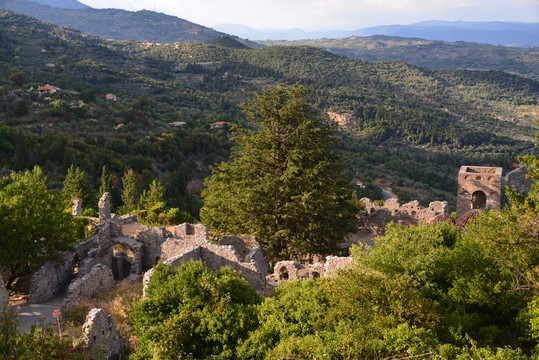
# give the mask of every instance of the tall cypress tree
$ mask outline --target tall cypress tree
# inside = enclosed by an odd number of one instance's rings
[[[137,188],[137,178],[133,170],[129,169],[122,178],[123,188],[122,192],[121,197],[123,204],[119,209],[120,213],[125,214],[137,209],[138,201],[139,194]]]
[[[235,128],[236,145],[231,162],[224,162],[213,168],[212,177],[207,181],[203,193],[204,205],[201,211],[201,219],[206,225],[224,232],[237,234],[248,233],[258,236],[267,255],[274,260],[316,254],[322,255],[334,253],[338,250],[337,244],[342,241],[345,235],[355,230],[357,207],[353,204],[351,184],[343,174],[347,164],[334,150],[336,139],[334,125],[327,123],[326,119],[318,115],[306,101],[304,88],[297,85],[290,87],[282,86],[265,91],[253,101],[244,105],[244,111],[257,129]]]

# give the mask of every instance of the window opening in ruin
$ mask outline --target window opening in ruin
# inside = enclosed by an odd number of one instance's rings
[[[282,280],[287,280],[289,279],[289,275],[287,270],[286,267],[282,267],[279,272],[279,279]]]
[[[394,214],[397,214],[399,211],[400,210],[394,210]]]
[[[417,215],[416,211],[412,211],[412,215],[411,213],[412,217],[415,217]]]
[[[185,234],[188,235],[193,235],[195,234],[194,227],[192,225],[188,224],[186,224],[185,230]]]
[[[476,179],[477,180],[482,180],[482,177],[481,176],[477,176]]]
[[[75,254],[75,255],[72,261],[72,275],[75,276],[78,274],[80,266],[81,259],[79,255],[80,254]]]
[[[135,253],[129,248],[123,245],[119,244],[115,244],[113,247],[113,256],[114,256],[119,252],[125,252],[130,260],[133,261],[135,257]]]
[[[155,265],[157,265],[161,258],[158,256],[155,258]]]
[[[370,214],[373,214],[375,212],[375,208],[371,208],[370,210]]]
[[[475,191],[472,195],[472,201],[471,208],[474,209],[485,209],[486,205],[486,201],[487,199],[486,195],[483,191],[479,190]]]
[[[316,279],[320,278],[320,274],[317,272],[312,272],[312,278]]]

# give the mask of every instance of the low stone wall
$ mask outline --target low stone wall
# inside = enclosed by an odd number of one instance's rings
[[[31,303],[40,303],[48,301],[56,295],[67,286],[73,277],[72,266],[75,255],[74,253],[64,252],[59,261],[49,261],[39,267],[37,271],[31,276],[30,291],[28,302]]]
[[[89,300],[100,292],[111,289],[114,285],[114,281],[112,271],[108,266],[101,264],[96,264],[89,273],[71,283],[69,287],[62,307],[66,309],[73,308],[76,304],[86,300]]]
[[[105,311],[99,308],[93,308],[88,314],[82,328],[81,342],[87,346],[91,355],[96,358],[101,359],[101,358],[110,359],[124,353],[126,349],[126,340],[120,333],[112,319]]]

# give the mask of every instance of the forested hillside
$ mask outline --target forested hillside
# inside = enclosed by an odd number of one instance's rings
[[[152,42],[108,41],[4,11],[0,13],[0,76],[1,162],[4,174],[11,170],[23,170],[39,163],[48,174],[51,185],[59,187],[69,167],[74,164],[86,171],[96,188],[103,164],[112,171],[115,186],[113,204],[119,206],[120,183],[116,180],[130,167],[139,175],[139,186],[144,189],[155,178],[163,179],[167,190],[167,202],[197,216],[200,204],[197,195],[211,165],[228,158],[231,145],[227,130],[212,129],[210,125],[218,121],[249,126],[238,106],[264,88],[284,82],[304,84],[310,91],[309,99],[319,111],[348,116],[351,120],[341,128],[338,149],[349,159],[352,166],[348,176],[392,189],[405,201],[417,198],[424,202],[447,199],[454,204],[457,171],[461,164],[494,165],[509,169],[517,154],[532,150],[539,100],[539,82],[497,71],[438,71],[397,62],[369,62],[349,58],[306,46],[251,49],[228,37],[219,37],[207,43],[189,43],[157,44]],[[60,93],[40,95],[35,89],[47,83],[61,88]],[[117,97],[116,101],[104,99],[109,92]]]
[[[270,46],[293,46],[304,45],[318,47],[331,52],[370,61],[378,61],[395,60],[435,69],[499,70],[538,80],[539,76],[539,48],[533,47],[513,47],[464,42],[450,42],[391,36],[375,35],[360,37],[347,37],[332,39],[302,40],[294,41],[265,41],[259,43]]]
[[[0,8],[7,9],[62,26],[71,27],[93,35],[119,40],[128,39],[143,41],[148,40],[160,42],[191,41],[208,41],[223,34],[220,32],[173,16],[146,10],[133,12],[119,9],[107,9],[79,8],[74,6],[69,8],[53,7],[52,3],[46,4],[23,0],[0,0]],[[245,42],[255,46],[255,43]]]

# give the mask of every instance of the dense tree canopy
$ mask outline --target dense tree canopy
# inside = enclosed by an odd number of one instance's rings
[[[242,128],[236,130],[235,139],[238,144],[230,162],[224,162],[215,167],[203,193],[204,206],[201,210],[201,218],[204,223],[223,232],[236,233],[250,233],[259,236],[266,253],[273,259],[309,254],[326,254],[334,252],[346,234],[354,230],[356,209],[352,200],[350,182],[342,175],[345,167],[342,159],[333,149],[336,140],[334,128],[317,115],[305,99],[305,90],[300,86],[289,87],[285,85],[266,91],[244,107],[247,117],[256,125],[255,129]]]
[[[14,173],[0,180],[0,245],[0,261],[1,267],[9,272],[8,287],[20,275],[48,259],[56,256],[58,252],[70,249],[73,245],[84,237],[84,225],[67,210],[68,204],[64,198],[49,191],[45,184],[45,179],[40,168],[36,167],[31,171],[27,171],[23,173]]]

